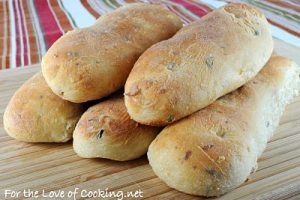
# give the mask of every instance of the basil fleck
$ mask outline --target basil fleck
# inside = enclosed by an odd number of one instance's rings
[[[210,169],[206,169],[206,172],[210,175],[216,178],[218,174],[216,170],[209,168]]]
[[[67,54],[68,56],[77,57],[79,56],[79,53],[77,52],[68,52]]]
[[[170,123],[174,121],[175,120],[175,116],[171,114],[170,114],[167,119],[167,122]]]
[[[104,133],[104,129],[100,129],[100,131],[98,132],[96,136],[97,140],[102,138],[102,137]]]

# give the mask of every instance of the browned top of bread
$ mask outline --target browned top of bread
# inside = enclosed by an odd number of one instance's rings
[[[113,98],[100,103],[89,108],[82,116],[76,127],[76,133],[80,137],[86,138],[99,137],[100,140],[104,133],[106,137],[109,137],[112,142],[122,141],[126,141],[126,138],[130,138],[133,133],[139,126],[145,127],[144,125],[140,125],[136,122],[130,119],[130,117],[127,112],[125,107],[123,98]]]
[[[224,10],[229,13],[231,13],[237,18],[246,18],[249,13],[250,13],[255,16],[262,18],[264,18],[264,15],[257,9],[256,9],[253,7],[246,4],[238,3],[234,3],[236,4],[229,4],[224,7]]]
[[[41,71],[27,81],[19,88],[11,99],[4,113],[4,127],[10,136],[22,141],[31,142],[64,142],[72,138],[72,133],[79,118],[83,111],[83,108],[81,104],[77,104],[66,101],[55,95],[47,85],[43,77]]]
[[[159,176],[171,186],[187,193],[208,196],[217,196],[229,191],[234,188],[243,183],[251,171],[255,171],[256,161],[263,151],[266,145],[267,141],[272,135],[279,122],[281,116],[286,104],[290,101],[300,88],[300,68],[292,61],[286,58],[279,56],[272,56],[266,65],[256,77],[240,88],[227,95],[223,96],[212,104],[197,112],[177,122],[166,127],[153,142],[150,147],[148,153],[151,165]]]
[[[156,44],[151,47],[138,59],[127,80],[125,87],[125,103],[129,113],[132,118],[140,123],[151,125],[163,125],[171,123],[200,109],[208,105],[221,96],[239,87],[252,78],[253,78],[268,60],[273,50],[273,42],[272,37],[267,20],[260,12],[249,6],[242,4],[229,4],[222,8],[215,10],[202,18],[182,28],[171,38]]]
[[[74,131],[73,140],[73,147],[75,151],[79,156],[87,158],[93,158],[98,157],[121,161],[135,159],[146,153],[149,145],[156,136],[160,130],[159,128],[147,126],[139,124],[131,119],[130,118],[126,110],[122,96],[120,96],[99,103],[89,108],[81,117]]]
[[[161,6],[157,5],[138,3],[134,3],[121,7],[110,13],[101,16],[93,26],[81,29],[76,29],[65,34],[52,45],[42,60],[42,70],[45,78],[51,89],[59,96],[70,101],[78,103],[101,98],[110,94],[123,86],[130,71],[138,57],[149,47],[155,43],[170,37],[183,25],[180,19],[174,14]]]

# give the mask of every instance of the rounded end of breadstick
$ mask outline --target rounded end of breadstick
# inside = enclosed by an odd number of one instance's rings
[[[80,103],[98,99],[109,95],[124,86],[126,79],[138,57],[148,48],[152,45],[158,42],[169,38],[177,32],[182,26],[181,20],[173,13],[161,6],[148,4],[129,4],[114,11],[101,16],[94,25],[85,28],[72,30],[57,40],[49,49],[42,59],[42,72],[49,86],[55,94],[66,100],[76,103]]]
[[[54,94],[47,85],[41,73],[38,73],[26,82],[19,88],[11,99],[5,111],[3,119],[4,127],[8,135],[18,140],[28,142],[65,142],[71,139],[73,131],[79,118],[83,111],[82,105],[73,103],[63,100]]]
[[[125,94],[124,92],[125,100],[125,104],[128,112],[131,118],[136,121],[142,124],[154,126],[164,126],[168,124],[172,123],[178,119],[176,115],[178,113],[173,110],[171,106],[173,100],[167,98],[168,95],[173,96],[167,89],[163,89],[163,85],[161,86],[154,81],[150,80],[143,80],[137,81],[131,85],[131,78],[129,77],[125,86]],[[174,101],[178,101],[175,98]]]
[[[156,44],[145,51],[135,64],[125,84],[125,104],[130,115],[135,121],[144,124],[159,126],[168,125],[201,109],[213,102],[219,97],[236,89],[241,86],[254,77],[268,60],[273,49],[273,41],[267,20],[260,12],[250,6],[242,4],[230,4],[222,8],[216,10],[205,16],[200,21],[196,21],[186,26],[180,30],[170,39]],[[242,46],[240,42],[244,42]]]
[[[160,129],[142,125],[130,119],[129,115],[127,114],[123,98],[116,98],[105,101],[91,107],[83,114],[75,129],[73,137],[73,147],[75,151],[80,157],[89,158],[103,158],[120,161],[123,161],[135,159],[143,155],[147,152],[148,147],[158,133]]]
[[[243,134],[243,130],[236,127],[218,112],[212,113],[209,112],[205,113],[198,112],[165,128],[151,144],[147,153],[150,165],[157,176],[169,186],[182,192],[194,195],[210,197],[219,196],[228,192],[244,182],[250,173],[252,164],[246,162],[252,162],[256,158],[252,158],[249,151],[255,151],[249,147],[249,148],[240,141],[231,139],[232,135]],[[250,159],[243,159],[249,155]]]
[[[299,77],[300,71],[298,66],[292,61],[280,56],[272,56],[266,65],[256,77],[242,87],[228,95],[224,96],[212,104],[188,117],[166,127],[151,144],[148,151],[149,162],[157,176],[158,176],[171,187],[183,192],[190,194],[204,196],[218,196],[228,192],[242,184],[251,173],[255,171],[257,159],[261,154],[279,122],[280,117],[284,110],[285,105],[293,98],[299,88]]]

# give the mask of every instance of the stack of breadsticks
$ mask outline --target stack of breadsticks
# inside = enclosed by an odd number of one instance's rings
[[[35,75],[22,86],[11,99],[4,114],[4,127],[9,135],[19,140],[27,142],[65,142],[73,138],[73,148],[80,157],[91,158],[98,157],[121,161],[138,158],[147,152],[150,165],[158,176],[169,186],[185,193],[206,196],[219,196],[241,185],[255,169],[257,161],[278,124],[285,107],[296,94],[300,86],[300,69],[293,61],[273,54],[273,41],[268,22],[262,13],[247,5],[241,4],[229,4],[182,28],[182,21],[171,12],[158,5],[144,4],[129,4],[99,18],[93,26],[68,32],[53,44],[42,60],[42,72]],[[98,103],[86,109],[88,101],[99,99]],[[124,95],[112,94],[124,87]]]

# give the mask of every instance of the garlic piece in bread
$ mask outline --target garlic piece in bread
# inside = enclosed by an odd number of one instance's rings
[[[235,91],[219,99],[212,104],[188,117],[166,127],[151,144],[148,151],[148,156],[150,164],[156,174],[171,187],[189,194],[207,196],[219,196],[237,187],[243,183],[257,164],[257,160],[262,153],[279,122],[281,116],[287,103],[291,101],[299,89],[300,83],[300,68],[293,62],[285,58],[278,56],[272,56],[266,65],[262,70],[254,79]]]
[[[148,125],[162,126],[173,122],[191,114],[208,105],[215,101],[219,97],[236,89],[244,84],[251,79],[258,73],[268,60],[271,55],[273,48],[273,42],[269,25],[264,15],[253,7],[243,4],[229,4],[222,8],[213,11],[202,18],[184,27],[171,38],[154,45],[144,52],[135,64],[129,76],[125,85],[125,104],[130,116],[137,122]]]

